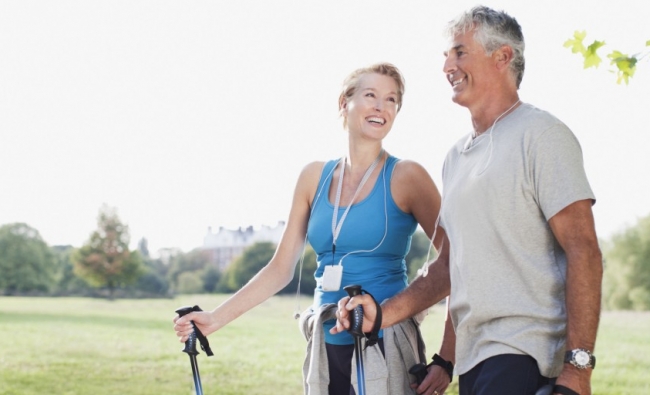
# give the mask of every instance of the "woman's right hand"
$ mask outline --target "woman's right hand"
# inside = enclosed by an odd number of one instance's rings
[[[181,317],[177,315],[173,318],[174,326],[173,327],[180,342],[183,343],[187,340],[189,336],[194,330],[191,324],[192,320],[197,327],[205,337],[217,330],[217,324],[212,313],[207,311],[198,311],[196,312],[192,312]]]
[[[377,315],[377,306],[375,300],[369,294],[364,294],[362,295],[357,295],[351,298],[349,296],[341,299],[338,303],[338,307],[336,315],[337,319],[336,325],[330,329],[330,334],[335,334],[343,332],[350,329],[351,324],[351,317],[352,311],[359,305],[363,306],[363,319],[362,328],[363,332],[368,332],[372,331]]]

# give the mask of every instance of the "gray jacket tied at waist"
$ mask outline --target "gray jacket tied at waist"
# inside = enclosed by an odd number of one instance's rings
[[[426,355],[418,324],[413,318],[383,329],[384,357],[378,345],[366,348],[363,352],[363,356],[367,394],[379,395],[416,394],[410,386],[416,378],[408,373],[409,368],[420,362],[427,363],[419,357]],[[327,356],[324,339],[323,323],[328,320],[335,319],[337,304],[324,304],[314,311],[311,307],[301,314],[300,329],[308,343],[306,356],[303,367],[304,395],[328,395],[329,375]],[[357,393],[358,391],[356,375],[352,375],[352,383]],[[354,357],[352,363],[352,372],[356,371],[356,365]]]

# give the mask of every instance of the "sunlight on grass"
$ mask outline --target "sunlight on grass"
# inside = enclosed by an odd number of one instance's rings
[[[181,352],[182,346],[174,336],[171,322],[176,308],[185,305],[198,304],[205,309],[211,309],[226,298],[222,295],[193,295],[171,299],[106,301],[105,299],[0,297],[0,395],[83,394],[136,394],[141,395],[194,394],[189,358]],[[209,358],[202,352],[198,357],[205,394],[268,394],[280,390],[284,394],[302,394],[301,372],[306,344],[292,315],[295,301],[290,297],[274,297],[211,336],[210,340],[215,356]],[[602,318],[597,347],[598,364],[593,376],[593,394],[633,394],[650,393],[650,346],[647,335],[650,331],[650,313],[626,312],[604,312]],[[444,306],[434,306],[422,327],[429,355],[437,351],[443,327]],[[446,394],[457,395],[457,377]],[[300,305],[307,306],[312,301],[303,297]]]

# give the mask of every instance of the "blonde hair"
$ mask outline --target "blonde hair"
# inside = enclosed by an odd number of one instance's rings
[[[353,96],[358,88],[361,76],[368,74],[377,74],[387,76],[393,79],[397,85],[397,111],[398,113],[402,106],[402,100],[405,89],[405,81],[401,73],[397,67],[389,63],[378,63],[366,67],[360,68],[354,71],[344,80],[341,93],[339,97],[339,110],[341,110],[345,102]]]

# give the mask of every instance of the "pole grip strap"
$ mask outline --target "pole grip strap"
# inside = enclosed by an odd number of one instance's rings
[[[370,296],[374,302],[376,307],[376,312],[377,310],[376,316],[372,330],[369,332],[364,333],[367,339],[365,347],[366,348],[370,346],[374,346],[378,342],[379,338],[379,332],[381,327],[382,319],[382,310],[380,305],[377,301],[372,294],[362,289],[361,292],[366,294]]]
[[[208,356],[212,356],[214,355],[210,347],[209,342],[206,336],[202,334],[202,333],[197,326],[193,324],[193,325],[197,340],[199,341],[201,348],[206,354]],[[197,305],[192,306],[192,311],[204,311]]]

